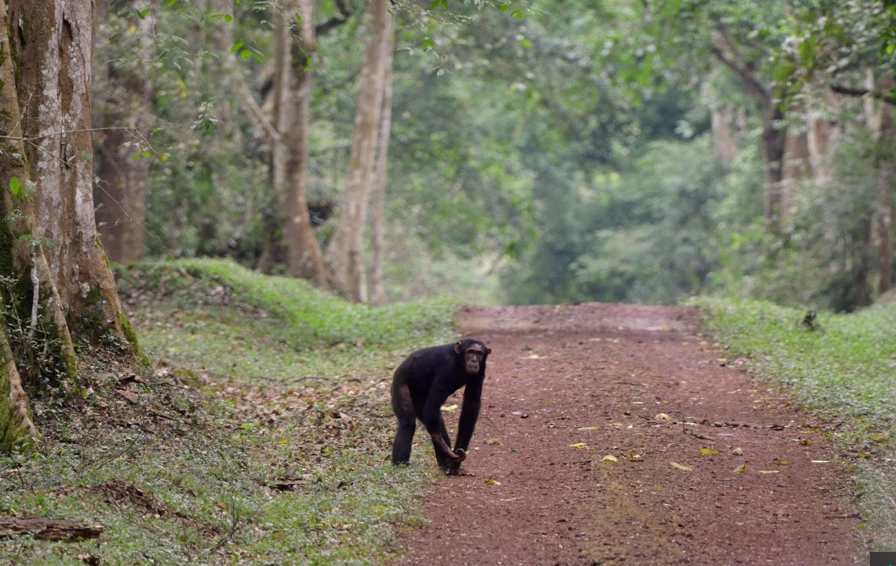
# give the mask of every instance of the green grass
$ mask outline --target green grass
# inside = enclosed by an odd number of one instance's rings
[[[446,298],[428,299],[377,308],[351,303],[315,288],[304,281],[283,277],[269,277],[248,270],[229,261],[197,259],[151,264],[121,271],[118,278],[125,297],[132,295],[139,307],[134,318],[143,347],[179,365],[248,380],[263,377],[294,381],[304,377],[333,377],[340,374],[387,370],[411,350],[426,344],[452,341],[456,336],[455,324],[459,301]]]
[[[832,436],[840,445],[854,453],[863,514],[875,533],[874,546],[881,550],[896,550],[896,426],[893,409],[896,404],[896,304],[872,307],[853,314],[817,313],[818,330],[810,330],[802,322],[807,310],[782,307],[764,302],[739,302],[702,298],[695,302],[706,313],[705,330],[731,350],[734,355],[748,357],[754,372],[783,384],[798,403],[814,410],[833,423],[841,423]]]
[[[84,399],[36,398],[35,413],[46,442],[37,454],[0,457],[0,514],[68,519],[106,527],[99,540],[59,543],[20,537],[0,540],[0,564],[73,565],[98,560],[100,564],[286,564],[331,565],[377,564],[395,553],[395,526],[423,521],[414,499],[427,490],[436,472],[428,459],[408,468],[393,468],[388,461],[393,424],[387,393],[391,368],[413,348],[454,340],[458,302],[444,299],[425,300],[377,309],[348,303],[293,279],[261,276],[228,262],[196,260],[135,266],[118,271],[119,288],[144,347],[159,364],[154,374],[140,376],[145,383],[118,383],[131,369],[82,352],[82,365],[89,393]]]

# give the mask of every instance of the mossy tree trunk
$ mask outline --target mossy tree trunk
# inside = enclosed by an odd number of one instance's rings
[[[92,47],[93,3],[79,0],[0,0],[0,29],[9,33],[0,44],[0,167],[0,297],[2,301],[0,333],[0,444],[8,448],[40,436],[30,414],[27,390],[37,391],[49,385],[72,392],[78,389],[77,360],[72,341],[72,327],[93,342],[114,333],[129,356],[143,357],[117,296],[112,274],[98,241],[93,216],[89,87]]]
[[[79,0],[8,0],[13,27],[11,41],[15,56],[18,99],[22,107],[22,126],[26,139],[34,141],[25,145],[25,155],[36,181],[35,208],[38,234],[52,244],[44,248],[51,275],[57,286],[69,329],[74,339],[95,344],[102,338],[114,338],[133,354],[142,355],[119,300],[112,272],[98,238],[93,205],[93,155],[91,109],[91,70],[93,50],[94,2]]]

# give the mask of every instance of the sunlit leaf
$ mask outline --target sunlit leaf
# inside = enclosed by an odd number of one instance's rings
[[[759,470],[758,473],[761,474],[777,474],[781,472],[777,470],[776,470]]]
[[[699,452],[704,455],[717,455],[718,451],[714,449],[706,448],[700,448]]]
[[[607,455],[602,458],[602,461],[611,462],[617,462],[618,460],[615,456],[611,455]]]
[[[485,480],[485,484],[490,485],[501,485],[501,482],[498,481],[491,478],[489,478]]]
[[[597,426],[589,426],[587,427],[581,427],[576,430],[581,431],[596,430],[600,428]]]
[[[745,471],[745,464],[742,464],[733,470],[736,473],[744,473]]]
[[[584,443],[577,443],[569,445],[570,447],[578,449],[586,449],[587,447],[588,446]]]
[[[694,469],[693,468],[674,462],[669,463],[675,468],[680,470],[687,471],[691,471]]]
[[[441,411],[444,412],[453,412],[457,410],[459,405],[455,404],[451,404],[453,405],[445,406],[441,407]]]

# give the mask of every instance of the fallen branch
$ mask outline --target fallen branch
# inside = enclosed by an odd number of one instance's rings
[[[0,537],[33,535],[35,539],[59,541],[72,541],[86,539],[98,538],[104,530],[104,525],[89,525],[67,520],[35,518],[0,518]]]

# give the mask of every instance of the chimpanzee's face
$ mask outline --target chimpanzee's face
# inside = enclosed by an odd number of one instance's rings
[[[464,354],[465,360],[465,367],[467,374],[474,375],[478,373],[485,357],[486,353],[480,345],[474,344],[465,350]]]

